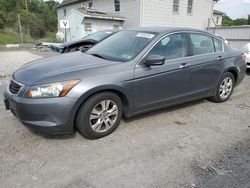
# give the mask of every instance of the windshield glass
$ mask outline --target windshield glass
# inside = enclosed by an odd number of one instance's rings
[[[131,60],[138,55],[155,36],[155,34],[154,33],[134,31],[121,31],[111,36],[87,51],[88,54],[97,55],[104,58],[109,60],[126,62]]]
[[[89,40],[93,40],[98,42],[104,39],[113,33],[110,31],[99,31],[101,32],[97,32],[89,35],[83,38],[84,39]]]

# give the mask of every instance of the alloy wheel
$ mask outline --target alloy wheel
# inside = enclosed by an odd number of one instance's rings
[[[104,100],[100,102],[92,109],[89,120],[89,122],[92,129],[92,130],[98,133],[102,133],[107,131],[112,128],[112,127],[115,123],[117,119],[119,111],[117,105],[114,101],[110,100]]]
[[[221,98],[221,99],[225,99],[229,97],[231,94],[233,87],[233,82],[232,78],[228,77],[226,77],[222,82],[220,86],[219,94]]]

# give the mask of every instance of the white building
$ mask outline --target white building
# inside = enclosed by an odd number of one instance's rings
[[[210,27],[212,27],[221,26],[222,24],[223,18],[225,15],[225,13],[217,10],[214,10],[213,13],[213,21],[211,23]]]
[[[123,23],[126,19],[126,18],[115,14],[109,13],[107,13],[97,12],[93,10],[75,9],[71,9],[69,13],[63,18],[67,20],[68,20],[70,28],[66,30],[66,41],[72,41],[77,40],[87,35],[101,30],[110,29],[121,29]]]
[[[126,20],[123,24],[124,28],[134,27],[153,26],[169,26],[190,27],[204,29],[211,25],[213,18],[213,9],[214,3],[219,0],[64,0],[57,8],[58,20],[64,19],[67,14],[73,9],[77,10],[81,7],[97,10],[103,12],[112,13],[126,18]]]

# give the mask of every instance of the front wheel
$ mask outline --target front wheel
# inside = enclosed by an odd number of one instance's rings
[[[120,97],[113,93],[109,92],[104,92],[95,95],[89,98],[81,107],[78,113],[76,120],[76,125],[79,131],[85,138],[92,139],[97,139],[108,135],[112,133],[118,126],[120,122],[123,112],[123,105],[121,100]]]
[[[215,94],[211,99],[216,102],[224,102],[228,100],[231,96],[233,92],[235,84],[235,79],[233,74],[229,72],[225,73],[224,73],[220,80],[218,85],[217,85]]]

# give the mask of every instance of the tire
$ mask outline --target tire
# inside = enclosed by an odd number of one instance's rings
[[[227,101],[231,96],[234,90],[235,84],[235,78],[233,74],[229,72],[227,72],[223,74],[217,86],[216,87],[215,95],[212,98],[211,96],[211,100],[215,102],[220,103]],[[223,91],[225,95],[223,98]],[[225,90],[227,89],[228,89],[226,93]],[[230,84],[230,88],[229,86]],[[228,85],[225,85],[226,84]]]
[[[111,92],[103,92],[92,96],[81,106],[77,115],[76,120],[76,126],[81,135],[88,139],[98,139],[106,136],[112,133],[119,126],[123,113],[123,105],[121,100],[119,96]]]

